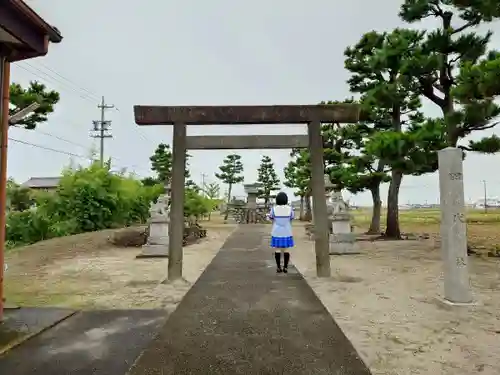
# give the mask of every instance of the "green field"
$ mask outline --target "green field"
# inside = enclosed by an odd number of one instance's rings
[[[494,209],[490,208],[486,214],[483,210],[468,210],[466,214],[468,235],[470,245],[476,249],[486,251],[500,251],[500,209]],[[427,233],[431,235],[438,235],[440,228],[440,210],[436,209],[415,209],[411,210],[399,210],[401,230],[404,233]],[[364,230],[368,229],[371,218],[371,209],[352,210],[355,226],[360,230]],[[386,218],[384,207],[381,223],[384,228]]]
[[[439,209],[415,209],[411,210],[399,210],[400,222],[402,226],[407,225],[411,226],[416,224],[429,225],[439,225],[441,213]],[[466,212],[467,223],[474,224],[487,224],[500,223],[500,209],[488,209],[487,213],[482,210],[473,209]],[[362,209],[358,210],[352,210],[356,223],[361,226],[368,226],[371,219],[371,209]],[[383,208],[382,222],[385,223],[385,208]]]

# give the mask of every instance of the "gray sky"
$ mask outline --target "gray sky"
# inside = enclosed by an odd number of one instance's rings
[[[363,33],[373,29],[381,31],[404,25],[397,18],[400,0],[334,2],[327,0],[292,1],[278,0],[255,0],[251,2],[224,0],[199,1],[187,0],[104,1],[28,0],[29,4],[48,21],[60,29],[65,39],[60,45],[51,45],[48,56],[14,65],[12,80],[26,85],[30,80],[38,80],[61,93],[61,100],[48,122],[39,127],[39,131],[11,130],[10,137],[86,157],[94,142],[88,135],[93,121],[99,119],[99,112],[96,106],[102,95],[119,110],[108,110],[107,118],[111,120],[114,138],[106,142],[106,157],[112,157],[115,168],[126,167],[142,176],[149,175],[149,157],[159,142],[171,143],[172,129],[164,126],[138,128],[134,122],[132,108],[134,104],[180,105],[255,104],[314,104],[322,100],[341,100],[349,96],[343,52],[346,47],[357,42]],[[9,151],[9,175],[22,182],[32,176],[56,176],[69,162],[70,156],[11,141]],[[488,180],[489,197],[500,196],[499,156],[469,155],[465,161],[464,168],[467,200],[481,198],[483,193],[482,180]],[[213,134],[304,134],[305,125],[269,125],[265,126],[220,126],[188,127],[188,135]],[[437,202],[439,198],[437,174],[419,177],[405,177],[400,194],[400,202]],[[255,181],[260,158],[265,153],[271,156],[281,177],[288,158],[289,150],[242,151],[246,183]],[[226,153],[222,151],[192,151],[191,170],[193,179],[199,183],[202,173],[207,173],[207,181],[215,181],[214,175]],[[371,203],[370,195],[365,193],[355,197],[353,201],[359,204]],[[438,115],[436,108],[429,104],[428,114]],[[493,40],[492,47],[499,46],[500,32]],[[499,24],[489,25],[495,31],[500,31]],[[85,162],[84,158],[73,157],[74,162]],[[243,194],[243,187],[237,187],[235,194]],[[385,202],[387,185],[382,191]]]

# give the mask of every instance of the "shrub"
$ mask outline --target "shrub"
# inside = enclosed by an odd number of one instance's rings
[[[118,228],[145,223],[149,217],[149,210],[151,202],[156,200],[163,191],[163,186],[159,184],[154,185],[144,184],[140,181],[123,173],[119,174],[111,172],[109,164],[102,168],[97,162],[88,167],[69,168],[64,171],[58,187],[55,192],[37,192],[34,196],[35,207],[22,211],[11,211],[7,217],[7,230],[6,239],[10,247],[24,245],[51,238],[111,228]],[[185,195],[185,216],[192,216],[199,217],[206,214],[212,210],[213,204],[212,200],[204,197],[195,189],[187,188]]]
[[[12,211],[7,218],[7,241],[17,246],[31,243],[50,238],[98,230],[128,226],[137,223],[144,223],[149,216],[149,206],[156,193],[154,187],[146,187],[139,181],[125,175],[110,173],[109,165],[102,167],[95,163],[88,167],[79,167],[72,169],[65,169],[56,192],[40,192],[35,195],[36,208],[18,212]]]

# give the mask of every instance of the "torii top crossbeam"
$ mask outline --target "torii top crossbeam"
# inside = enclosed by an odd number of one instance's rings
[[[366,115],[361,111],[361,107],[357,104],[347,103],[343,104],[319,105],[299,105],[237,106],[154,106],[138,105],[134,106],[135,122],[139,125],[173,125],[177,123],[188,125],[217,125],[240,124],[297,124],[317,121],[323,123],[351,123],[366,119]]]

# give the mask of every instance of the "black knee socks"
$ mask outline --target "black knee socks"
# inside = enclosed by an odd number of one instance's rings
[[[275,252],[275,257],[277,268],[280,269],[281,267],[281,253],[279,252]]]
[[[289,252],[285,252],[284,255],[284,267],[285,269],[288,268],[288,264],[290,259],[290,254]]]

